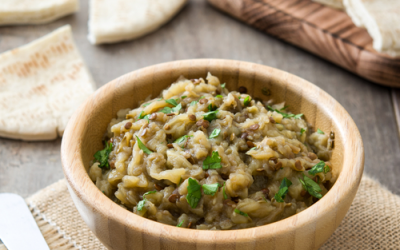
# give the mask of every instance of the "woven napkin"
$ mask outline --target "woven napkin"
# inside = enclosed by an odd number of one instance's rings
[[[364,175],[356,196],[346,216],[339,227],[322,247],[323,250],[334,249],[400,249],[400,196],[395,195],[375,181]],[[65,179],[58,182],[40,191],[26,200],[30,209],[44,236],[51,249],[63,250],[90,249],[106,249],[85,224],[78,213],[68,192]],[[4,250],[7,248],[0,244],[0,250]]]

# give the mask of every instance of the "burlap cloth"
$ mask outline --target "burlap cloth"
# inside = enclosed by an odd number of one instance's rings
[[[375,181],[366,176],[363,176],[358,192],[349,211],[339,227],[321,249],[400,249],[400,196],[395,195]],[[69,250],[82,249],[106,249],[88,228],[81,218],[74,205],[68,192],[65,179],[58,182],[40,191],[26,200],[45,238],[51,249]],[[0,250],[7,249],[2,245],[0,245]]]

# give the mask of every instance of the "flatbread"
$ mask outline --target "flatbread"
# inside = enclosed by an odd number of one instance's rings
[[[79,8],[79,0],[0,0],[0,25],[23,24],[38,24],[47,23],[69,14],[76,12]]]
[[[343,3],[343,1],[341,0],[313,0],[314,2],[318,2],[320,3],[328,6],[331,7],[338,9],[342,9],[344,8]]]
[[[90,0],[89,23],[89,33],[88,38],[90,42],[94,44],[109,43],[113,43],[126,40],[130,40],[144,35],[157,29],[172,18],[185,4],[188,0]]]
[[[71,29],[69,25],[60,28],[49,34],[22,47],[0,54],[0,136],[10,138],[28,140],[50,140],[62,135],[69,119],[72,114],[89,95],[94,91],[95,87],[92,78],[85,65],[73,41]]]
[[[373,48],[378,51],[393,56],[400,56],[400,0],[344,0],[344,3],[346,11],[352,19],[354,23],[358,26],[366,28],[373,39]]]

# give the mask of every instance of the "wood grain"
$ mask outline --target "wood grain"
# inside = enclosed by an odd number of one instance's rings
[[[83,219],[100,240],[110,249],[129,249],[133,246],[137,249],[233,249],[318,249],[330,236],[339,225],[351,204],[357,190],[364,169],[364,151],[360,134],[354,122],[341,105],[325,92],[316,86],[294,75],[262,65],[238,61],[210,59],[200,59],[171,62],[157,65],[138,70],[120,77],[99,89],[79,110],[70,121],[63,138],[61,152],[63,168],[72,198]],[[139,101],[150,95],[157,96],[181,75],[191,78],[205,77],[208,71],[220,78],[221,82],[226,82],[228,89],[234,90],[241,86],[245,86],[254,98],[266,99],[261,90],[265,88],[270,89],[271,97],[277,102],[285,101],[294,113],[303,113],[309,123],[325,131],[335,131],[335,147],[331,158],[333,175],[338,180],[328,193],[314,205],[298,214],[281,221],[260,227],[240,230],[215,231],[184,229],[163,224],[138,216],[114,203],[101,192],[90,179],[87,172],[94,153],[102,148],[102,138],[110,121],[120,109],[137,107]]]
[[[384,54],[376,52],[372,48],[372,39],[366,30],[355,26],[349,16],[344,12],[307,0],[208,0],[213,6],[264,32],[297,46],[336,64],[358,75],[376,83],[394,87],[400,87],[400,57],[393,58]]]

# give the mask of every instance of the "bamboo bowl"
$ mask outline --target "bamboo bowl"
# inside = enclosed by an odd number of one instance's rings
[[[256,64],[238,61],[210,59],[200,59],[171,62],[152,66],[129,73],[107,84],[94,93],[71,119],[64,134],[61,151],[63,168],[68,184],[69,191],[76,206],[83,219],[103,244],[110,249],[146,249],[150,250],[167,249],[175,250],[194,249],[280,249],[318,249],[331,235],[339,225],[349,208],[356,194],[362,175],[364,163],[364,154],[362,140],[354,121],[340,104],[320,88],[298,77],[276,69]],[[339,178],[328,193],[320,200],[309,208],[289,218],[264,226],[247,229],[224,231],[207,231],[179,228],[159,223],[136,215],[120,207],[101,193],[90,179],[87,172],[94,153],[102,148],[102,137],[110,121],[120,109],[137,107],[139,101],[150,95],[154,97],[158,95],[181,75],[190,78],[205,77],[208,71],[220,78],[221,82],[226,82],[228,90],[235,90],[240,86],[245,86],[253,97],[265,99],[265,90],[270,93],[275,102],[285,101],[292,112],[304,114],[307,121],[322,130],[335,132],[335,145],[332,156],[333,174]]]

